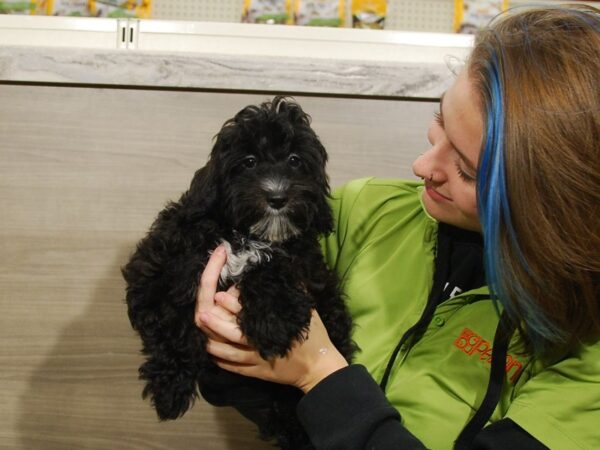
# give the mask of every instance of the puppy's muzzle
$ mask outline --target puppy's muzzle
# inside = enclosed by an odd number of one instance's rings
[[[268,178],[262,182],[262,187],[265,193],[265,197],[267,205],[274,210],[279,211],[287,205],[289,201],[288,188],[289,190],[289,183],[287,180],[279,178]]]
[[[267,202],[270,207],[276,210],[282,209],[288,202],[288,196],[286,192],[278,191],[280,192],[267,192]]]
[[[289,194],[290,184],[287,180],[280,178],[270,178],[264,180],[261,184],[264,194],[264,199],[266,206],[263,216],[255,223],[250,228],[250,232],[255,236],[266,241],[277,242],[285,241],[291,237],[300,234],[300,230],[293,222],[290,217],[291,208],[289,207],[292,202]]]

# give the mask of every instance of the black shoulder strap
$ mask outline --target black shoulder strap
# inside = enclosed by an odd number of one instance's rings
[[[509,342],[515,328],[510,323],[506,311],[504,311],[499,320],[496,330],[493,343],[491,368],[487,391],[481,404],[475,414],[466,425],[463,429],[455,442],[454,450],[463,450],[470,449],[477,434],[485,425],[491,416],[499,401],[505,377],[505,366]]]
[[[444,284],[448,277],[449,267],[449,261],[451,254],[451,241],[448,233],[446,229],[449,226],[441,222],[438,227],[438,234],[434,264],[434,273],[433,282],[426,305],[418,321],[404,333],[394,350],[389,360],[380,383],[381,389],[385,392],[390,375],[396,359],[402,347],[408,340],[412,336],[426,328],[430,322],[437,306],[440,302],[443,296]]]

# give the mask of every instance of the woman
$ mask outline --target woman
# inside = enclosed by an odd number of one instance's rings
[[[216,279],[226,256],[217,250],[203,273],[196,316],[197,323],[213,336],[207,347],[220,367],[234,372],[296,386],[306,393],[298,407],[299,416],[317,449],[391,448],[600,448],[600,167],[600,11],[591,7],[572,6],[511,12],[480,32],[467,65],[443,97],[427,136],[432,147],[415,161],[413,170],[425,183],[370,179],[351,182],[335,194],[332,203],[337,220],[336,232],[322,242],[326,261],[339,272],[356,326],[354,337],[362,350],[350,367],[332,345],[317,314],[313,318],[307,340],[296,345],[286,358],[264,362],[248,344],[236,326],[235,315],[240,309],[235,289],[216,293]]]

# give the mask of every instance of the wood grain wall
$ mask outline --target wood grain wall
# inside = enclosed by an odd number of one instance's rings
[[[160,424],[149,404],[140,399],[142,384],[137,379],[137,368],[141,361],[139,340],[128,323],[119,268],[125,263],[133,247],[168,199],[175,199],[187,187],[194,170],[204,164],[214,136],[224,121],[245,105],[266,100],[266,95],[88,88],[0,85],[0,449],[159,449],[256,450],[272,448],[256,440],[254,430],[234,410],[212,408],[201,401],[181,420]],[[425,131],[435,104],[397,101],[311,97],[298,97],[330,153],[330,173],[333,187],[360,176],[411,177],[410,163],[426,146]]]

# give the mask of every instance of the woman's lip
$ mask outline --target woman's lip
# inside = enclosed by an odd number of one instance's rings
[[[452,201],[452,199],[441,194],[429,185],[426,185],[425,188],[427,193],[433,200],[438,201]]]

